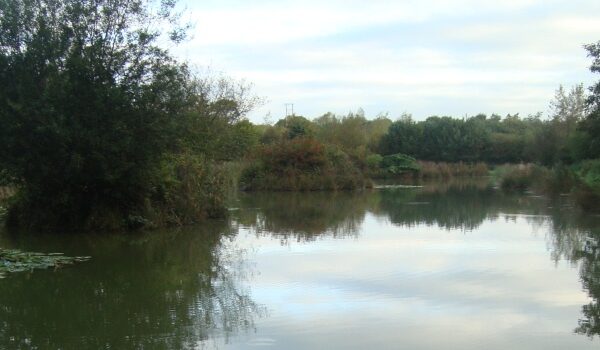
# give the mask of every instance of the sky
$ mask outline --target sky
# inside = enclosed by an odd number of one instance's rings
[[[522,116],[539,112],[547,114],[549,104],[560,84],[569,87],[582,82],[586,87],[600,78],[589,72],[590,61],[582,45],[600,41],[600,0],[495,0],[458,0],[454,1],[434,0],[369,1],[341,0],[316,1],[270,0],[237,1],[233,0],[182,0],[181,5],[186,8],[183,20],[191,22],[190,39],[174,49],[173,53],[201,71],[207,69],[253,84],[253,92],[266,101],[249,114],[252,122],[273,122],[286,115],[285,103],[294,103],[294,113],[312,119],[330,111],[341,116],[362,108],[369,119],[386,112],[393,119],[410,112],[417,121],[433,115],[461,117],[481,113],[518,113]]]

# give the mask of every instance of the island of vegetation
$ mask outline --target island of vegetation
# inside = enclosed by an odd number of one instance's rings
[[[254,125],[245,116],[262,100],[253,95],[248,84],[215,74],[202,75],[179,60],[160,44],[185,42],[187,25],[179,24],[175,1],[115,0],[17,0],[0,2],[0,194],[4,199],[0,212],[8,226],[65,231],[121,230],[187,224],[226,214],[225,198],[229,190],[346,190],[368,188],[376,178],[412,178],[497,175],[504,190],[537,189],[552,193],[572,193],[585,209],[598,209],[600,186],[600,82],[591,87],[588,95],[582,85],[557,89],[550,116],[482,115],[460,118],[433,116],[417,122],[408,113],[393,122],[386,113],[368,119],[362,110],[340,116],[328,113],[311,120],[297,115],[289,115],[274,124]],[[600,42],[584,46],[592,60],[591,72],[600,73]]]

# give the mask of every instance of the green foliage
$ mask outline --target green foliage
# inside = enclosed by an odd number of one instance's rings
[[[405,116],[391,125],[387,134],[382,137],[379,148],[383,155],[398,153],[409,154],[419,159],[426,160],[452,162],[482,160],[492,146],[491,130],[492,119],[488,123],[485,116],[477,116],[464,120],[447,117],[431,117],[422,122],[414,122],[409,116]]]
[[[401,153],[415,155],[421,154],[419,150],[423,131],[421,125],[414,122],[409,116],[393,123],[389,127],[387,134],[383,135],[380,141],[379,149],[385,154],[390,154]]]
[[[343,151],[332,147],[328,147],[314,139],[301,137],[291,139],[282,141],[274,144],[262,146],[257,152],[252,161],[242,173],[240,180],[240,188],[246,190],[336,190],[362,188],[369,184],[361,173],[354,165]]]
[[[584,121],[580,124],[580,129],[584,131],[589,135],[587,149],[587,153],[590,157],[588,158],[597,158],[600,153],[600,81],[599,81],[589,88],[591,93],[588,97],[588,106],[590,113]],[[589,69],[594,73],[600,73],[600,41],[584,46],[588,52],[588,56],[592,58],[592,64]]]
[[[249,122],[241,119],[258,100],[248,96],[249,86],[222,77],[199,79],[157,44],[169,40],[177,42],[184,38],[186,28],[177,26],[177,15],[172,12],[176,1],[115,0],[82,1],[19,0],[0,2],[0,135],[3,151],[0,155],[1,178],[9,178],[20,190],[10,211],[9,223],[28,226],[88,229],[155,224],[159,222],[189,222],[194,215],[203,216],[205,211],[211,216],[220,199],[220,186],[215,183],[215,194],[188,178],[200,174],[201,183],[208,182],[207,159],[228,160],[242,158],[257,142],[258,136]],[[147,214],[154,212],[172,212],[163,220],[148,219]],[[205,155],[201,162],[191,160],[189,153]],[[173,193],[177,190],[186,191],[194,187],[194,194]],[[174,162],[166,173],[164,164],[166,160]],[[183,206],[194,202],[203,203],[184,210]]]
[[[533,182],[532,167],[528,166],[521,165],[519,166],[513,166],[509,169],[504,169],[503,174],[500,181],[500,186],[503,191],[517,191],[522,192],[530,188]]]
[[[594,160],[589,160],[583,161],[575,166],[575,170],[584,182],[589,186],[600,190],[600,159],[596,159]]]
[[[369,171],[373,172],[377,172],[380,168],[384,157],[378,154],[372,154],[366,157],[366,164]]]
[[[345,116],[337,116],[332,113],[327,113],[322,116],[315,119],[314,123],[316,127],[316,138],[324,143],[335,145],[356,160],[360,161],[364,161],[368,154],[376,153],[381,138],[387,131],[392,122],[385,115],[381,115],[372,120],[367,120],[362,109],[357,112],[349,114]]]
[[[420,168],[415,158],[399,153],[398,154],[388,155],[383,157],[380,165],[383,170],[388,173],[396,175],[402,174],[408,172],[419,172]]]
[[[522,118],[518,114],[508,115],[504,118],[494,115],[488,117],[482,114],[463,119],[458,119],[447,117],[432,117],[420,122],[414,122],[409,116],[405,116],[391,125],[379,144],[379,153],[386,155],[398,153],[404,153],[421,160],[452,163],[463,162],[471,163],[482,162],[497,164],[507,163],[534,162],[551,165],[557,162],[572,163],[578,160],[584,154],[589,154],[585,144],[589,138],[589,133],[582,131],[578,131],[575,127],[583,117],[584,110],[582,106],[583,96],[581,86],[575,86],[569,95],[560,94],[560,107],[556,108],[554,117],[549,120],[541,120],[540,114]]]
[[[305,137],[314,136],[314,125],[307,119],[301,116],[291,115],[285,118],[278,121],[275,126],[283,128],[286,130],[287,138],[291,139],[299,137]]]
[[[174,155],[162,161],[161,175],[152,194],[152,200],[147,201],[146,205],[140,213],[140,217],[147,217],[147,222],[152,226],[180,225],[194,223],[208,217],[221,217],[225,215],[226,186],[225,181],[226,177],[220,168],[203,157],[189,153]]]
[[[260,138],[260,143],[267,145],[282,141],[283,139],[287,138],[286,129],[282,127],[266,125],[267,126],[263,126]]]

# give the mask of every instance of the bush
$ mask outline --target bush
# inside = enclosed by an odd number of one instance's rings
[[[380,168],[384,157],[378,154],[372,154],[368,156],[367,156],[365,160],[366,165],[368,170],[372,173],[378,172]]]
[[[163,159],[160,166],[147,179],[152,190],[140,193],[139,204],[133,207],[131,203],[115,204],[107,204],[91,201],[78,207],[71,207],[73,193],[48,199],[34,197],[25,191],[19,191],[12,201],[6,222],[11,226],[31,227],[35,228],[43,226],[47,229],[65,231],[71,230],[92,231],[149,228],[171,225],[191,224],[208,217],[220,217],[225,215],[225,177],[218,167],[200,156],[185,153],[178,155],[172,155]],[[78,198],[84,203],[85,197]]]
[[[417,172],[421,169],[418,164],[414,158],[404,154],[398,153],[393,155],[384,156],[381,163],[381,168],[386,172],[393,174],[402,174],[408,172]]]
[[[293,139],[284,140],[271,145],[265,145],[258,150],[241,174],[239,187],[243,190],[269,190],[288,191],[299,190],[303,191],[324,190],[343,190],[367,187],[369,183],[344,152],[334,147],[327,147],[321,143],[311,138],[298,137]]]
[[[189,154],[184,154],[171,157],[164,162],[162,176],[153,197],[146,201],[147,207],[141,212],[147,214],[151,223],[158,226],[171,225],[179,225],[195,223],[209,217],[224,217],[225,211],[226,185],[225,181],[226,177],[220,168],[200,156]]]
[[[518,168],[513,171],[507,172],[502,178],[500,184],[501,189],[505,191],[525,191],[531,186],[532,182],[532,178],[530,168],[525,167],[523,168]]]
[[[594,210],[596,211],[600,209],[600,159],[596,159],[590,160],[583,161],[574,167],[576,173],[578,177],[579,181],[575,187],[574,191],[576,202],[585,210],[591,211]]]
[[[593,160],[586,160],[581,162],[575,169],[578,174],[585,183],[592,188],[600,189],[600,159],[595,159]]]

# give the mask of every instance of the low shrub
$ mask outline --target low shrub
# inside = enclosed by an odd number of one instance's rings
[[[485,176],[489,174],[489,170],[486,164],[481,162],[475,163],[466,163],[462,162],[454,163],[439,162],[423,161],[419,161],[420,172],[418,174],[419,177],[424,179],[433,178],[467,177],[481,176]]]
[[[531,185],[533,180],[531,175],[532,175],[531,167],[518,167],[513,171],[507,172],[502,178],[500,184],[501,189],[505,191],[524,191],[528,189]]]
[[[585,210],[590,211],[600,211],[600,159],[595,159],[591,160],[585,160],[574,166],[574,170],[579,180],[573,192],[574,192],[576,202]]]
[[[582,162],[575,166],[575,171],[579,176],[585,184],[592,188],[600,189],[600,159],[596,159],[592,160],[586,160]]]
[[[381,164],[383,160],[383,156],[382,156],[378,154],[372,154],[368,156],[367,156],[365,160],[366,165],[368,170],[370,173],[374,173],[378,172],[381,166]]]
[[[415,158],[409,156],[401,153],[389,155],[383,157],[382,161],[380,166],[383,170],[385,172],[396,175],[408,173],[415,173],[420,171],[420,167]]]
[[[225,204],[227,186],[226,181],[227,177],[224,173],[226,166],[219,166],[206,160],[201,156],[186,153],[171,157],[164,161],[160,179],[153,196],[146,201],[146,207],[141,210],[141,218],[147,218],[149,224],[161,226],[190,224],[197,222],[208,217],[223,217],[226,211]]]

